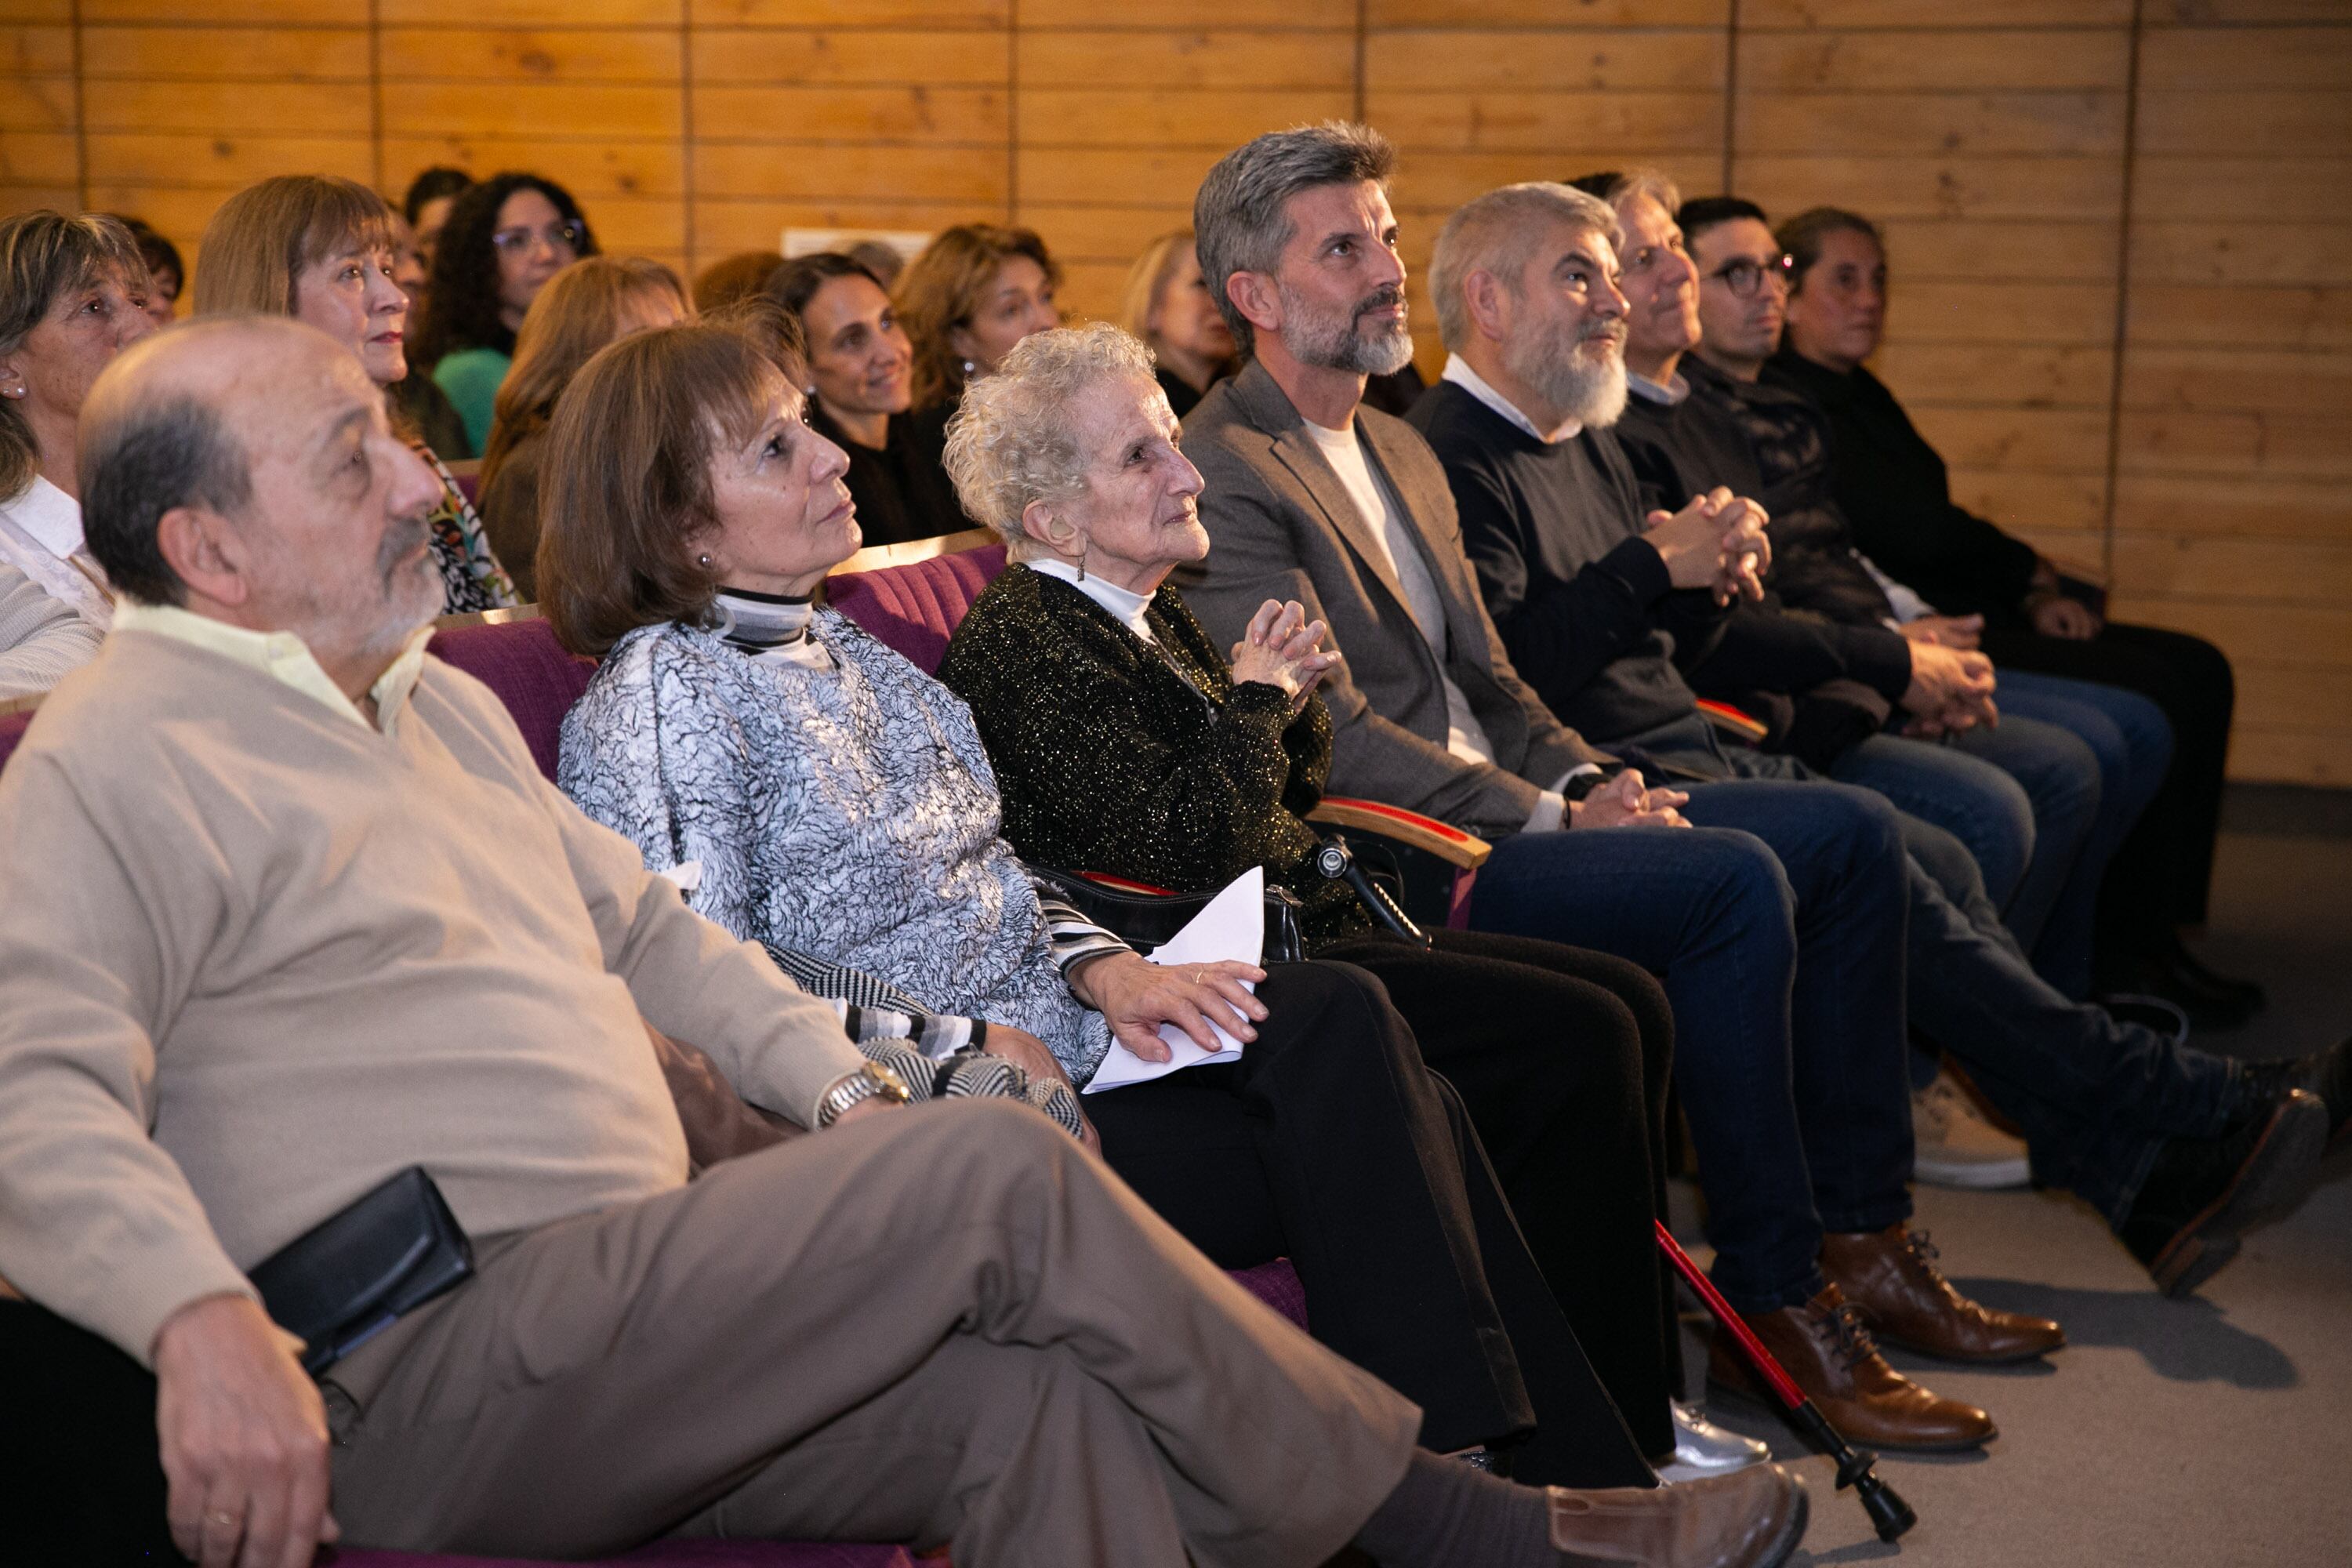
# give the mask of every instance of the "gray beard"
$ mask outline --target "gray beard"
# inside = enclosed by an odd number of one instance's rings
[[[1585,428],[1608,429],[1619,421],[1626,405],[1629,393],[1622,349],[1597,363],[1577,354],[1581,339],[1517,338],[1506,345],[1503,356],[1506,368],[1517,378],[1536,389],[1544,400]]]
[[[1318,317],[1286,288],[1281,294],[1286,317],[1299,323],[1290,341],[1291,352],[1304,363],[1357,374],[1386,375],[1402,369],[1413,357],[1408,321],[1400,318],[1392,330],[1382,328],[1369,339],[1360,329],[1355,312],[1343,317]]]

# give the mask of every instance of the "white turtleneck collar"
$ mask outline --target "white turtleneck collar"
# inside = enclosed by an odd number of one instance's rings
[[[1025,562],[1032,570],[1069,584],[1111,615],[1148,644],[1159,641],[1150,628],[1145,613],[1152,598],[1118,587],[1091,574],[1082,578],[1074,565],[1056,558],[1044,557]]]
[[[809,636],[814,609],[810,597],[788,597],[722,586],[714,596],[711,611],[712,626],[732,646],[754,657],[817,668],[832,668],[830,654]]]

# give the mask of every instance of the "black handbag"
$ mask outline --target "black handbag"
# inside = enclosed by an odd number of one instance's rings
[[[1143,951],[1169,942],[1222,890],[1164,894],[1131,891],[1107,886],[1073,872],[1032,866],[1031,874],[1053,888],[1055,897],[1075,908],[1080,915]],[[1265,893],[1265,919],[1262,963],[1300,963],[1305,957],[1299,900],[1286,889],[1269,884]]]
[[[474,1272],[471,1245],[425,1170],[415,1165],[401,1171],[261,1262],[248,1274],[273,1321],[305,1341],[302,1365],[313,1377],[407,1312],[459,1284]]]

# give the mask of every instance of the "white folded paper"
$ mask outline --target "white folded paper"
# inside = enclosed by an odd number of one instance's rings
[[[1264,948],[1265,884],[1263,868],[1252,867],[1221,891],[1171,939],[1147,956],[1151,963],[1171,966],[1193,966],[1232,961],[1258,963]],[[1205,1050],[1177,1026],[1163,1024],[1159,1033],[1172,1053],[1169,1061],[1150,1063],[1116,1040],[1083,1092],[1091,1093],[1151,1080],[1192,1066],[1238,1059],[1244,1044],[1213,1024],[1223,1048],[1213,1052]]]

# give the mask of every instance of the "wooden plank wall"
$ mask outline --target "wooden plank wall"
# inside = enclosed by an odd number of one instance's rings
[[[141,213],[189,249],[222,195],[271,172],[328,169],[396,191],[426,163],[541,168],[575,189],[608,245],[692,268],[799,226],[929,229],[975,217],[1035,226],[1069,268],[1066,303],[1080,314],[1112,311],[1129,260],[1151,236],[1186,222],[1196,181],[1219,153],[1265,128],[1360,113],[1401,143],[1395,198],[1416,270],[1446,210],[1492,184],[1640,163],[1664,168],[1693,194],[1734,188],[1782,215],[1828,200],[1883,219],[1897,279],[1882,369],[1952,459],[1962,495],[2054,552],[2109,568],[2119,610],[2221,640],[2242,673],[2237,775],[2352,785],[2352,11],[2335,0],[0,0],[0,212],[53,204]],[[1442,358],[1415,282],[1424,368]]]

